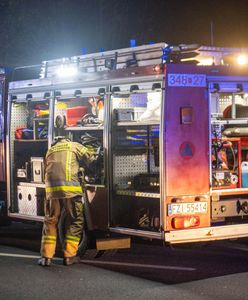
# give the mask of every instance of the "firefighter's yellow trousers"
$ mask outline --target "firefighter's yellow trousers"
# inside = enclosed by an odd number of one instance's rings
[[[51,258],[54,256],[56,248],[57,232],[57,227],[61,213],[62,206],[64,206],[66,212],[65,233],[64,245],[63,246],[64,257],[71,257],[76,256],[77,251],[84,225],[83,209],[82,196],[76,196],[78,197],[63,199],[54,199],[45,201],[45,214],[42,234],[41,251],[41,256],[44,257]]]

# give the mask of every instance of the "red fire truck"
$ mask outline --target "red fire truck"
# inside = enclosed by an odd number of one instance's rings
[[[182,243],[248,237],[248,67],[235,65],[223,65],[223,53],[207,47],[201,49],[201,58],[210,59],[212,64],[207,66],[181,63],[191,50],[183,45],[173,49],[164,43],[156,44],[54,60],[43,62],[40,78],[9,83],[6,153],[7,163],[7,204],[9,217],[21,220],[43,221],[44,175],[43,162],[46,151],[56,136],[67,136],[72,140],[95,146],[102,153],[98,168],[83,171],[87,193],[87,227],[90,232],[98,231],[130,237],[135,236],[160,240],[167,243]]]

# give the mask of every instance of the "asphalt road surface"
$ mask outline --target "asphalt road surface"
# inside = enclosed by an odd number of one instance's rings
[[[210,243],[201,247],[192,246],[172,247],[162,247],[158,245],[132,242],[132,249],[120,250],[112,256],[103,256],[93,260],[84,260],[79,264],[67,267],[63,266],[60,256],[55,259],[52,267],[44,268],[37,265],[41,228],[36,225],[15,224],[9,227],[0,227],[0,299],[8,300],[17,299],[116,299],[193,299],[248,299],[247,283],[248,279],[248,244],[246,240]]]

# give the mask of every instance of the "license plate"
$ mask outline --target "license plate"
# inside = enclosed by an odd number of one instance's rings
[[[204,74],[189,74],[169,73],[168,76],[168,84],[169,86],[188,87],[206,87],[206,75]]]
[[[192,214],[203,213],[207,213],[208,203],[206,202],[193,202],[189,203],[173,203],[168,205],[168,215],[185,214]]]

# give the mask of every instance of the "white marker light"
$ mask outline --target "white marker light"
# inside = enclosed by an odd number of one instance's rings
[[[248,63],[248,59],[246,55],[242,54],[238,56],[237,59],[237,63],[242,66],[247,65]]]
[[[60,77],[72,77],[76,76],[78,72],[76,67],[74,66],[66,65],[62,65],[56,72],[57,76]]]
[[[213,65],[214,61],[213,57],[205,57],[207,58],[203,57],[205,58],[199,58],[198,61],[199,59],[199,64],[197,65],[202,65],[206,66],[209,65]]]

